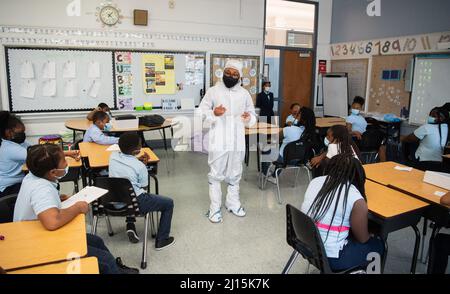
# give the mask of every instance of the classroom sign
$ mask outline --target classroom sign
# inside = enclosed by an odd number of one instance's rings
[[[133,110],[134,106],[132,95],[133,95],[132,89],[133,83],[133,77],[131,69],[132,59],[131,52],[116,52],[115,55],[116,77],[116,91],[118,99],[118,108],[121,110]]]
[[[405,54],[428,53],[432,53],[444,51],[438,49],[438,43],[450,42],[450,32],[445,32],[441,33],[435,33],[420,35],[394,38],[371,40],[343,43],[331,44],[331,55],[333,60],[344,59],[367,58],[374,55],[388,55]]]
[[[148,95],[157,94],[175,94],[176,90],[175,75],[175,68],[174,55],[160,54],[145,54],[142,56],[143,78],[143,83],[144,93]]]

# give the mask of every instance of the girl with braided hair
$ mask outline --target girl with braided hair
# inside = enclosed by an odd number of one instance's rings
[[[330,159],[325,169],[325,175],[312,180],[307,189],[301,210],[312,218],[319,230],[332,271],[341,271],[366,264],[368,254],[374,252],[381,255],[384,250],[383,241],[370,235],[368,229],[368,210],[364,188],[365,180],[365,173],[360,161],[356,159],[350,149],[344,149]]]

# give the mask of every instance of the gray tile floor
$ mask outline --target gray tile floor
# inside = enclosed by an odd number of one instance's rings
[[[155,151],[162,160],[159,165],[160,194],[173,197],[175,205],[171,233],[177,241],[172,247],[162,251],[154,251],[154,239],[149,242],[148,255],[148,268],[141,273],[157,274],[162,273],[174,274],[221,273],[277,274],[281,272],[293,250],[285,242],[285,204],[289,203],[299,207],[303,200],[303,194],[307,185],[307,176],[302,171],[297,182],[297,187],[293,187],[293,172],[287,172],[282,178],[282,191],[283,205],[279,205],[276,200],[275,186],[268,183],[264,191],[259,189],[257,185],[256,155],[253,154],[248,168],[244,168],[244,174],[241,183],[241,201],[247,211],[247,217],[239,218],[223,210],[224,222],[220,224],[213,224],[204,216],[209,206],[207,175],[208,171],[207,155],[198,153],[188,152],[169,153],[169,161],[166,166],[166,154],[161,150]],[[108,237],[105,220],[100,218],[97,234],[102,237],[114,256],[120,256],[128,266],[139,267],[141,257],[142,243],[130,244],[126,235],[124,218],[111,218],[115,236]],[[414,232],[408,228],[389,235],[389,253],[385,273],[408,273],[414,244]],[[308,264],[300,257],[291,270],[291,273],[305,273]],[[138,219],[137,224],[138,233],[143,236],[143,219]],[[417,266],[417,273],[424,273],[426,268],[420,261]],[[68,193],[72,188],[71,184],[64,184],[63,191]],[[311,273],[317,272],[311,267]],[[170,173],[166,172],[168,165]],[[224,196],[226,191],[223,185]]]

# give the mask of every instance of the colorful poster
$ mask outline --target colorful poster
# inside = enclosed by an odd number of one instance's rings
[[[132,90],[133,82],[133,78],[131,70],[132,57],[131,52],[115,52],[116,70],[116,89],[118,100],[118,105],[119,109],[124,110],[132,110],[134,107],[134,102],[132,97],[133,93]]]
[[[186,55],[185,78],[186,85],[200,85],[204,83],[204,57],[202,56],[194,55],[188,54],[190,55]]]
[[[175,68],[174,55],[156,54],[144,54],[142,57],[143,67],[144,83],[143,85],[144,89],[144,93],[149,95],[154,94],[175,94],[176,90],[175,73]]]

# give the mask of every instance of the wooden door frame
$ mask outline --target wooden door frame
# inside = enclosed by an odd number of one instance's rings
[[[265,62],[265,50],[280,50],[280,61],[278,83],[279,88],[278,91],[277,103],[278,108],[277,112],[280,120],[281,118],[280,108],[282,110],[283,101],[279,99],[283,97],[283,90],[281,86],[281,82],[283,79],[284,65],[284,56],[283,51],[298,51],[298,53],[313,53],[312,76],[311,92],[310,103],[310,108],[314,109],[315,105],[314,96],[316,85],[316,76],[317,70],[316,66],[317,62],[317,43],[318,29],[319,7],[319,1],[299,0],[283,0],[288,1],[301,3],[310,4],[315,6],[314,29],[313,48],[290,47],[284,46],[270,45],[266,45],[266,18],[267,0],[264,0],[264,18],[263,41],[263,65]]]

